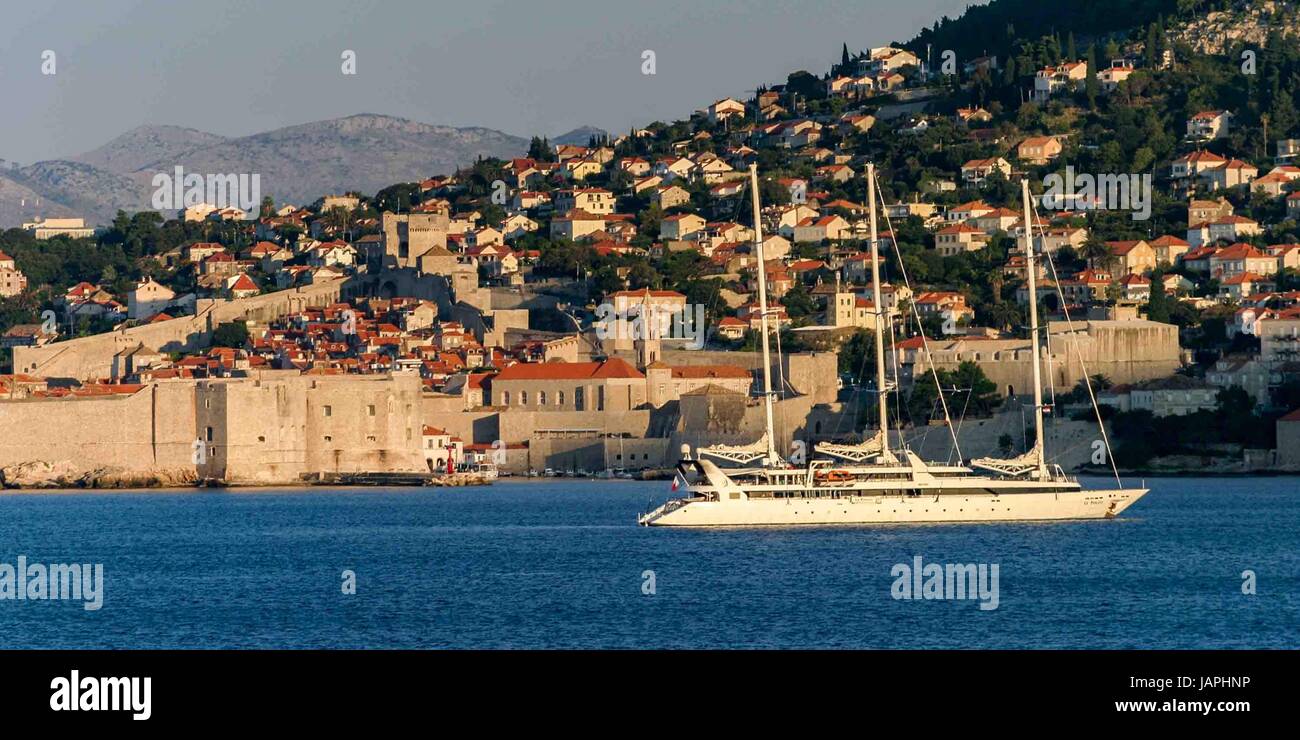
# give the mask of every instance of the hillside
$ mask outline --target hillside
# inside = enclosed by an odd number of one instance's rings
[[[944,50],[953,50],[960,61],[986,55],[1004,58],[1017,49],[1022,42],[1052,35],[1076,34],[1080,39],[1124,31],[1154,22],[1161,16],[1171,16],[1188,2],[1175,0],[1091,0],[1079,3],[1045,3],[1038,0],[997,0],[986,5],[973,6],[957,19],[942,18],[931,27],[925,29],[903,46],[924,57],[929,44],[936,66]]]
[[[19,225],[36,217],[38,213],[43,216],[56,217],[75,215],[74,211],[64,204],[41,195],[31,188],[13,178],[15,171],[5,170],[0,173],[0,226],[6,227]]]
[[[25,207],[6,196],[0,209],[0,227],[14,226],[32,218],[66,215],[82,216],[92,223],[106,223],[118,209],[133,210],[147,209],[149,202],[148,178],[141,179],[118,174],[79,162],[63,160],[47,160],[0,174],[0,186],[6,192],[21,192],[26,202]],[[40,207],[36,205],[35,198],[40,199]]]
[[[259,173],[262,193],[280,202],[309,203],[327,193],[355,190],[370,193],[397,182],[415,181],[436,173],[450,172],[481,157],[514,157],[526,152],[528,141],[493,129],[440,126],[383,115],[363,114],[303,124],[233,139],[175,126],[146,126],[135,129],[98,148],[68,160],[45,161],[0,174],[5,192],[30,193],[50,206],[39,215],[60,215],[51,210],[56,204],[96,223],[107,223],[118,209],[147,209],[153,190],[151,180],[157,172],[172,172],[177,165],[196,173]],[[38,214],[7,198],[0,210],[0,227],[13,226]]]
[[[157,161],[168,159],[190,151],[222,142],[225,137],[189,128],[165,125],[157,126],[148,125],[138,127],[91,151],[69,158],[74,161],[119,174],[130,174]]]
[[[370,194],[393,183],[417,180],[435,173],[448,172],[482,157],[513,157],[526,152],[528,141],[487,128],[455,128],[368,113],[284,128],[251,136],[226,140],[176,156],[156,160],[143,167],[143,172],[167,171],[178,165],[191,172],[260,173],[262,191],[279,202],[308,203],[327,193],[356,190]]]
[[[1260,2],[1238,2],[1225,9],[1211,11],[1191,19],[1171,31],[1171,39],[1204,54],[1225,54],[1235,45],[1269,46],[1273,42],[1289,41],[1294,45],[1294,39],[1300,35],[1300,8],[1292,3],[1266,1]]]
[[[587,146],[590,141],[592,136],[608,136],[608,132],[602,129],[591,126],[582,126],[550,139],[550,142],[554,145],[566,145]]]

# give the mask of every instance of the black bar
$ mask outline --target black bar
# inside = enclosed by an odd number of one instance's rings
[[[7,720],[30,720],[50,729],[73,723],[194,728],[241,723],[254,716],[274,715],[304,726],[334,727],[372,717],[447,725],[473,707],[497,706],[489,721],[552,717],[559,712],[580,723],[588,713],[622,707],[635,715],[667,702],[685,710],[730,714],[736,723],[761,722],[767,717],[840,717],[851,725],[885,728],[889,717],[934,722],[967,722],[969,727],[1030,726],[1066,732],[1078,721],[1116,724],[1225,721],[1238,725],[1288,716],[1292,707],[1294,652],[1183,652],[1093,651],[677,652],[149,651],[10,651],[0,653],[0,709]],[[150,677],[149,719],[132,720],[133,711],[53,711],[54,679],[70,679],[75,669],[78,677]],[[1181,705],[1176,702],[1210,702],[1210,709]],[[1124,704],[1128,711],[1118,709],[1119,702],[1155,702],[1148,706]],[[666,727],[686,719],[661,717]]]

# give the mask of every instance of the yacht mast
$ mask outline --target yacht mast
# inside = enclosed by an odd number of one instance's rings
[[[882,437],[881,459],[888,462],[893,460],[889,445],[888,410],[883,336],[886,317],[883,309],[880,279],[877,222],[875,172],[874,163],[867,163],[867,170],[872,283],[873,287],[873,312],[876,318],[874,338],[876,361],[876,381],[879,416],[879,426]]]
[[[1037,470],[1036,477],[1040,479],[1048,478],[1046,467],[1042,395],[1041,361],[1038,334],[1039,330],[1035,273],[1029,184],[1028,179],[1022,179],[1022,190],[1026,264],[1029,304],[1030,332],[1034,397],[1035,444],[1034,448]]]
[[[761,209],[759,195],[759,183],[756,163],[751,163],[749,169],[753,211],[754,247],[758,268],[758,287],[760,314],[763,388],[767,445],[766,464],[770,466],[776,465],[780,459],[776,453],[773,417],[773,393],[771,385],[771,360],[769,342],[768,309],[766,290],[766,282],[761,221]]]

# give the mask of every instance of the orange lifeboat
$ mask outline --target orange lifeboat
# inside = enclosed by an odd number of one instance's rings
[[[815,477],[818,482],[827,483],[843,483],[853,480],[853,476],[849,471],[841,470],[830,470],[818,472]]]

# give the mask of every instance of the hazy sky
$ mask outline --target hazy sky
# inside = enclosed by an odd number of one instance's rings
[[[621,132],[633,125],[682,117],[722,96],[742,96],[758,82],[779,82],[797,68],[820,74],[837,60],[842,41],[857,50],[909,38],[944,14],[955,17],[971,2],[964,0],[482,0],[471,1],[263,0],[176,1],[58,0],[2,4],[0,17],[0,157],[24,163],[82,153],[140,124],[174,124],[231,136],[363,112],[395,115],[435,124],[493,127],[520,136],[561,133],[584,124]],[[343,76],[340,56],[346,48],[357,53],[357,75]],[[641,75],[642,51],[656,51],[657,75]],[[41,75],[42,51],[56,52],[56,75]]]

